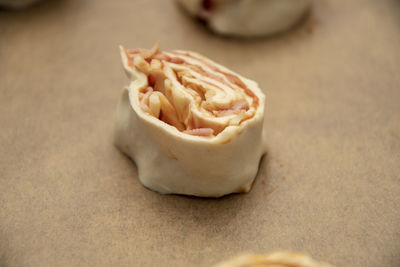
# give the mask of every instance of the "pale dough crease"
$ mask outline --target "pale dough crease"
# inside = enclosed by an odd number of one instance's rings
[[[162,52],[157,45],[150,49],[136,49],[126,50],[121,47],[121,54],[124,68],[131,80],[129,86],[123,89],[122,96],[117,111],[115,142],[119,148],[136,162],[140,181],[147,187],[161,193],[173,193],[209,197],[216,197],[235,192],[249,192],[256,175],[260,159],[265,150],[263,143],[263,124],[265,96],[254,81],[249,80],[196,53],[184,51]]]

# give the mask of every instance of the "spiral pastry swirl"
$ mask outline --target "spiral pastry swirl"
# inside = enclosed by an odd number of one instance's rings
[[[158,49],[157,45],[150,50],[142,49],[124,50],[129,66],[134,70],[146,75],[148,84],[139,89],[138,99],[142,110],[152,116],[174,127],[184,133],[199,136],[216,136],[228,126],[238,125],[254,116],[259,104],[259,99],[237,75],[216,65],[216,64],[197,54],[182,51],[164,52]]]

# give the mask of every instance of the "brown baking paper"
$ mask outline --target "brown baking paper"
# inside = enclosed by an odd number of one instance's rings
[[[315,259],[339,266],[400,266],[400,2],[392,0],[315,1],[310,16],[291,32],[274,37],[251,40],[220,38],[189,18],[171,1],[97,1],[60,0],[43,2],[26,10],[18,11],[0,10],[0,266],[208,266],[243,252],[265,253],[282,249],[308,253]],[[119,44],[129,47],[151,47],[159,39],[164,50],[180,49],[196,51],[259,83],[266,94],[267,101],[265,123],[268,153],[263,159],[251,193],[231,195],[220,199],[204,199],[154,193],[140,185],[135,165],[115,148],[112,142],[115,111],[121,88],[128,83],[121,66],[118,49]]]

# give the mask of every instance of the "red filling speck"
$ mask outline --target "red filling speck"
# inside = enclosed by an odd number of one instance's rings
[[[211,10],[213,7],[213,1],[211,0],[203,0],[202,2],[202,6],[204,10],[208,11],[212,11]]]

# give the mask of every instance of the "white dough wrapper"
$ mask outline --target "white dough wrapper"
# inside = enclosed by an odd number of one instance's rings
[[[279,251],[267,255],[245,254],[241,255],[229,260],[219,263],[213,267],[244,267],[242,266],[251,267],[314,267],[333,267],[332,265],[325,263],[321,262],[317,262],[307,255],[303,254],[290,252]]]
[[[131,80],[129,86],[123,89],[117,112],[115,138],[115,143],[119,149],[136,162],[139,178],[143,185],[160,193],[172,193],[208,197],[217,197],[236,192],[248,192],[251,188],[258,170],[260,160],[265,151],[263,143],[263,124],[265,96],[257,84],[196,53],[184,51],[161,52],[156,45],[152,50],[138,49],[126,50],[121,47],[121,54],[124,68]]]
[[[191,15],[203,19],[212,30],[220,34],[225,35],[245,37],[250,37],[266,35],[270,35],[285,31],[297,23],[310,7],[311,0],[178,0],[181,6]]]

